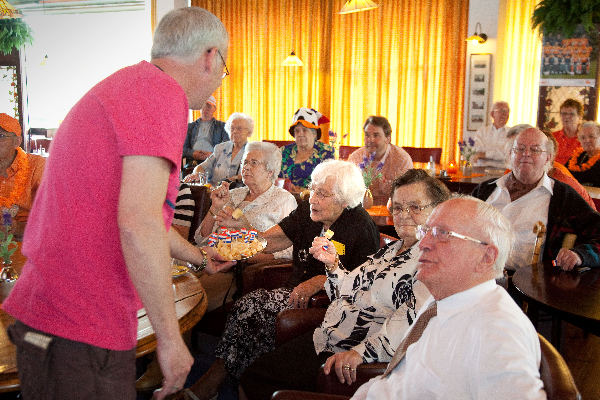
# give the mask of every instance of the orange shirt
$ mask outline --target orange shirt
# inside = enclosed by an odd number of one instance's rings
[[[555,159],[558,163],[562,164],[566,164],[575,149],[581,146],[579,141],[577,137],[571,138],[566,136],[563,129],[559,130],[552,133],[558,143],[558,147],[557,152]]]
[[[15,218],[16,221],[22,222],[26,221],[38,188],[40,184],[45,164],[45,160],[43,157],[31,154],[26,154],[28,160],[29,168],[25,190],[23,192],[16,203],[19,207],[19,210]],[[0,177],[0,196],[9,196],[14,186],[17,170],[15,166],[15,161],[7,170],[7,177]]]

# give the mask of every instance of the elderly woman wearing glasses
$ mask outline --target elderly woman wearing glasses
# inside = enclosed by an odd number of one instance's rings
[[[249,137],[253,134],[254,122],[251,117],[242,113],[236,112],[231,114],[225,124],[225,130],[230,136],[230,140],[216,145],[213,154],[198,166],[194,168],[193,173],[184,178],[184,182],[188,183],[200,181],[200,174],[207,174],[208,182],[214,185],[216,185],[225,180],[232,182],[241,182],[241,177],[239,173],[241,159]]]
[[[581,184],[600,188],[600,123],[588,121],[583,124],[578,134],[578,138],[582,146],[574,151],[566,166],[573,175]]]
[[[249,367],[242,377],[241,384],[248,398],[253,400],[268,399],[275,390],[286,389],[316,391],[315,385],[319,367],[325,362],[325,373],[335,373],[341,382],[351,383],[355,381],[357,364],[390,361],[405,332],[413,322],[420,307],[429,296],[428,290],[414,279],[420,252],[417,245],[416,228],[425,222],[435,206],[450,197],[450,192],[443,183],[427,174],[424,170],[410,169],[392,183],[390,208],[395,228],[400,240],[392,242],[369,257],[360,267],[350,271],[340,259],[331,242],[323,237],[316,237],[309,251],[315,257],[324,262],[327,273],[326,291],[332,302],[328,308],[323,322],[314,332],[310,331],[280,346],[272,352],[264,355]]]
[[[294,196],[287,191],[273,184],[279,173],[281,164],[281,153],[275,144],[264,142],[252,142],[247,144],[242,161],[242,169],[241,173],[243,182],[246,186],[229,190],[229,183],[225,182],[211,192],[211,207],[195,233],[195,243],[201,243],[213,232],[222,227],[233,229],[246,228],[252,227],[262,232],[267,230],[289,215],[297,206]],[[212,275],[202,275],[201,280],[209,300],[208,311],[212,310],[223,304],[225,294],[229,292],[230,298],[235,291],[233,273],[228,272]],[[291,249],[273,254],[256,254],[254,262],[270,261],[274,258],[291,258]],[[233,213],[238,208],[242,213],[240,217],[234,218]]]
[[[328,230],[334,232],[327,244],[338,251],[340,261],[349,272],[364,262],[369,254],[373,254],[379,248],[379,237],[376,226],[361,204],[366,189],[359,169],[352,162],[329,160],[317,166],[313,172],[309,202],[301,202],[294,212],[263,234],[268,242],[265,252],[276,252],[293,245],[293,273],[283,288],[272,290],[259,289],[246,295],[236,302],[228,318],[224,332],[216,348],[216,360],[209,369],[191,388],[198,398],[207,399],[213,397],[227,376],[237,380],[249,364],[262,354],[274,349],[276,315],[281,311],[290,308],[306,308],[311,296],[323,289],[326,280],[324,263],[313,257],[309,250],[315,237],[323,236]]]

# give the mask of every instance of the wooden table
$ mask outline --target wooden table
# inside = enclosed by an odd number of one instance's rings
[[[200,320],[206,311],[208,301],[199,279],[190,272],[174,279],[173,284],[175,295],[175,308],[181,332],[186,332]],[[14,322],[14,318],[0,309],[0,392],[7,392],[19,390],[19,383],[17,374],[16,355],[16,348],[10,341],[5,329]],[[153,352],[156,348],[156,338],[144,309],[138,311],[138,327],[136,355],[138,357]],[[13,263],[20,272],[26,258],[20,254],[20,247],[13,257]]]
[[[535,324],[537,317],[537,310],[541,309],[549,313],[552,317],[552,329],[551,340],[555,347],[560,348],[561,321],[566,321],[600,337],[600,269],[593,269],[582,273],[561,271],[559,268],[552,266],[550,260],[535,265],[523,267],[516,271],[512,279],[512,283],[523,298],[528,304],[528,314]]]

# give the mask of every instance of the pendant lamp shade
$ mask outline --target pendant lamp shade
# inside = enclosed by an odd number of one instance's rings
[[[282,66],[291,67],[301,67],[304,65],[300,58],[296,56],[295,52],[292,49],[292,51],[288,57],[282,62]]]
[[[370,0],[348,0],[342,8],[338,14],[345,14],[364,11],[370,10],[378,7],[377,4]]]

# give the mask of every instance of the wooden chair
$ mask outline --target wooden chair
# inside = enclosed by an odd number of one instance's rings
[[[188,239],[191,243],[195,243],[194,236],[197,229],[209,210],[211,205],[210,193],[207,187],[203,185],[190,185],[190,189],[195,203],[195,207],[189,232]]]
[[[565,361],[555,348],[542,336],[538,334],[541,350],[540,377],[543,383],[547,396],[548,400],[581,400],[581,395],[578,390],[568,367]],[[314,393],[295,391],[279,391],[274,394],[272,398],[278,400],[293,400],[297,399],[324,400],[339,400],[351,398],[351,396],[361,384],[372,377],[368,373],[374,373],[374,376],[381,374],[385,371],[385,363],[372,364],[374,371],[367,371],[360,368],[361,366],[357,369],[357,383],[350,386],[340,384],[336,375],[324,375],[321,368],[318,384],[318,389],[325,393]]]
[[[436,163],[440,163],[442,151],[442,148],[427,148],[405,147],[401,147],[410,155],[413,162],[429,162],[431,155]]]

